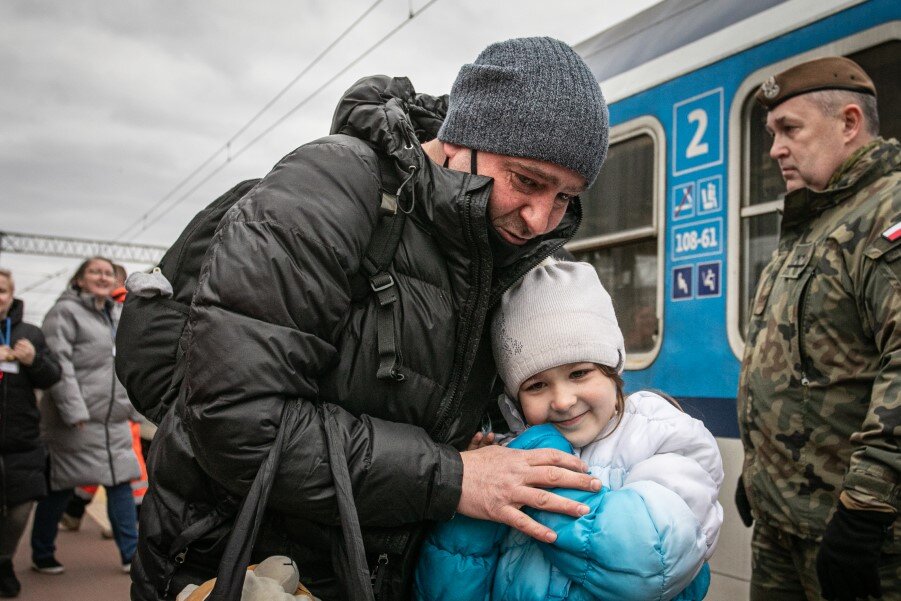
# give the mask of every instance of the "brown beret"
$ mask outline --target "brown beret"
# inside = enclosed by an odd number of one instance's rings
[[[799,64],[769,78],[761,85],[755,96],[756,100],[769,111],[790,98],[802,94],[820,90],[846,90],[870,94],[876,97],[876,89],[871,79],[857,63],[844,57],[826,57]]]

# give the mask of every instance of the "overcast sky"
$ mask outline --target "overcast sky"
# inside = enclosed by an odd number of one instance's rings
[[[50,0],[3,0],[0,4],[0,178],[2,185],[0,231],[20,232],[170,245],[196,211],[240,180],[264,175],[280,158],[299,145],[328,133],[332,112],[341,93],[362,76],[378,73],[409,76],[418,92],[447,94],[460,65],[471,61],[492,41],[527,35],[551,35],[573,45],[657,2],[653,0],[614,1],[610,0],[502,0],[258,0],[254,2],[199,0]],[[26,317],[39,324],[78,261],[2,253],[0,266],[12,269],[26,305]],[[244,132],[234,136],[303,71],[307,71]],[[364,14],[362,20],[311,69],[309,65]],[[211,157],[211,161],[175,193],[174,188]],[[368,49],[397,29],[389,38],[367,54]]]

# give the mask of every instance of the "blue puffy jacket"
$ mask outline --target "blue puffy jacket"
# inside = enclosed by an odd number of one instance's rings
[[[414,588],[414,599],[425,601],[493,601],[582,600],[607,599],[700,601],[706,594],[711,579],[705,559],[708,551],[699,521],[679,495],[654,481],[639,481],[613,491],[606,486],[596,493],[557,488],[554,492],[590,506],[590,513],[579,518],[526,508],[530,516],[559,534],[554,544],[541,543],[505,525],[459,516],[434,528],[422,547]],[[554,448],[572,454],[573,448],[552,425],[531,427],[510,444],[513,449]]]

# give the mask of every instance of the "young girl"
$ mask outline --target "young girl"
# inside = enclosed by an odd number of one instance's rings
[[[610,298],[590,264],[555,262],[540,264],[505,294],[492,325],[493,352],[506,393],[499,403],[517,437],[508,446],[525,449],[551,447],[577,454],[605,485],[597,494],[571,490],[553,491],[590,506],[590,513],[579,518],[528,509],[529,515],[557,532],[555,544],[541,543],[503,525],[458,516],[434,528],[423,545],[415,580],[415,598],[429,600],[663,599],[702,600],[710,583],[707,562],[714,550],[722,520],[722,506],[716,501],[724,473],[715,439],[702,424],[656,393],[644,391],[624,397],[621,375],[625,359],[624,346]],[[476,435],[474,445],[484,444],[488,438]]]

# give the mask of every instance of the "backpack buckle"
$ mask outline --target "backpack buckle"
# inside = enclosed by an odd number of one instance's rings
[[[381,272],[374,275],[369,279],[371,289],[377,293],[388,289],[394,286],[395,282],[390,274],[386,272]]]

